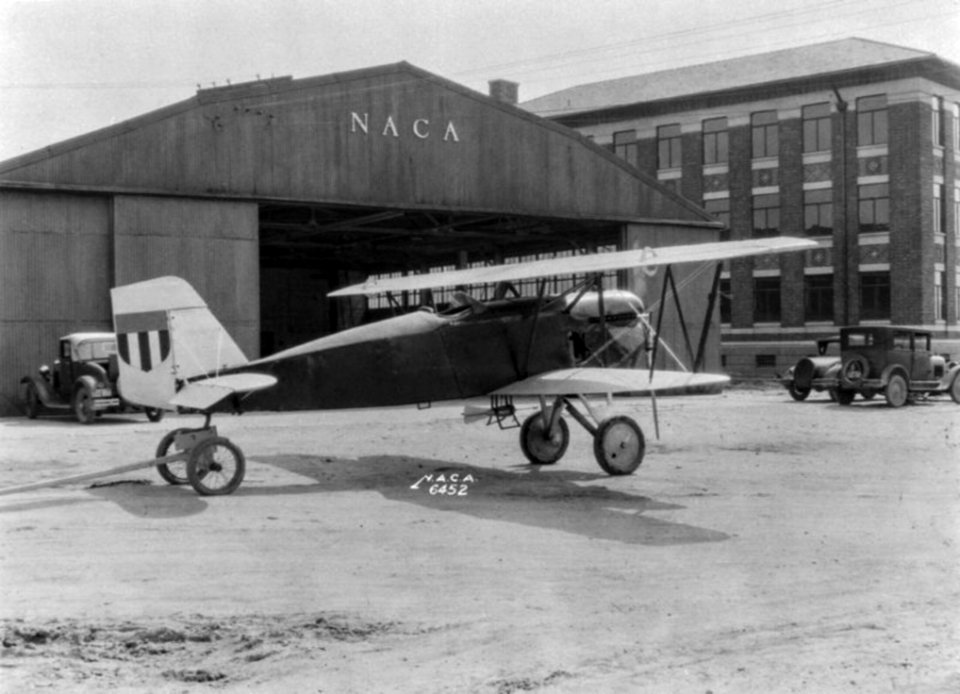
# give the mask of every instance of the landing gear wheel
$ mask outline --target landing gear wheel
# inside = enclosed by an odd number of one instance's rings
[[[957,372],[952,379],[951,384],[949,389],[950,395],[952,399],[955,403],[960,404],[960,372]]]
[[[78,388],[74,394],[72,403],[74,412],[79,422],[86,424],[90,424],[94,422],[96,418],[96,412],[94,408],[94,399],[91,390],[85,385]]]
[[[39,413],[40,405],[39,395],[36,387],[32,382],[27,384],[25,396],[26,406],[26,416],[30,419],[36,419]]]
[[[166,464],[160,464],[156,466],[159,474],[168,484],[175,485],[183,485],[189,483],[187,475],[187,465],[186,461],[179,461]],[[180,428],[169,432],[163,437],[157,447],[155,458],[162,458],[169,454],[170,449],[174,442],[176,436],[189,430],[185,428]]]
[[[569,427],[563,418],[558,418],[554,432],[547,432],[543,422],[543,414],[538,412],[525,419],[520,431],[520,446],[525,456],[531,464],[542,465],[555,464],[565,453],[570,441]]]
[[[836,400],[840,405],[845,406],[850,405],[854,399],[856,394],[856,391],[843,388],[839,388],[836,392]]]
[[[890,376],[887,383],[885,391],[885,397],[889,406],[897,408],[903,406],[907,402],[909,394],[908,384],[904,376],[898,372]]]
[[[645,441],[641,428],[634,420],[626,416],[614,416],[601,423],[594,437],[594,451],[596,459],[602,469],[610,475],[628,475],[635,471],[642,461],[645,453]]]
[[[147,417],[150,422],[157,422],[161,421],[164,415],[164,410],[156,408],[145,408],[145,413]]]
[[[809,395],[812,389],[808,388],[803,388],[797,387],[794,383],[790,383],[788,390],[791,397],[796,401],[800,402],[805,400]]]
[[[225,437],[211,437],[198,442],[190,452],[187,464],[187,476],[190,484],[199,495],[207,496],[228,495],[237,489],[242,482],[245,471],[245,458],[240,449]]]

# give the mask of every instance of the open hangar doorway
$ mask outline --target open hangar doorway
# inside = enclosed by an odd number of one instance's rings
[[[259,208],[261,356],[325,335],[422,305],[432,305],[440,311],[448,306],[450,292],[442,289],[416,296],[361,298],[327,299],[328,293],[339,286],[362,281],[370,276],[429,272],[433,268],[451,268],[504,262],[510,259],[614,250],[623,246],[623,224],[606,220],[562,219],[489,212],[475,212],[285,203],[261,203]],[[618,286],[617,276],[604,280],[611,287]],[[518,292],[533,291],[533,285],[518,287]]]

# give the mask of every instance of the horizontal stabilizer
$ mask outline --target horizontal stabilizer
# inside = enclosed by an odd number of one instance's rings
[[[277,383],[277,379],[269,375],[254,373],[241,373],[210,378],[189,383],[182,388],[170,401],[171,406],[204,411],[214,406],[232,395],[250,393],[270,387]]]
[[[668,391],[726,386],[730,380],[727,375],[670,371],[656,371],[651,379],[648,370],[591,367],[565,369],[540,374],[514,383],[494,391],[491,395],[518,397],[529,396],[594,395],[622,393],[632,393],[640,395]]]
[[[717,262],[738,257],[809,250],[817,247],[817,243],[809,239],[786,237],[770,237],[753,239],[628,250],[530,261],[526,262],[388,278],[370,278],[364,283],[341,288],[331,292],[328,296],[371,295],[380,293],[406,291],[462,285],[507,282],[544,277],[605,272],[609,271],[687,263]]]

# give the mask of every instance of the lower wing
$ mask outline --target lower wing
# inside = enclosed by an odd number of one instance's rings
[[[572,368],[542,373],[493,391],[490,395],[515,397],[536,396],[583,395],[622,393],[650,394],[667,391],[727,386],[730,380],[727,375],[670,371],[655,371],[652,378],[647,370],[593,367],[589,368]]]
[[[181,407],[203,411],[212,407],[228,397],[235,395],[250,393],[270,387],[277,383],[277,379],[269,375],[254,373],[241,373],[214,377],[187,383],[170,401],[171,407]]]

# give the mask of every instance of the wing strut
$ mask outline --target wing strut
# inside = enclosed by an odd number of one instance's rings
[[[693,372],[699,372],[703,367],[706,351],[706,345],[712,321],[712,318],[719,292],[720,281],[723,267],[721,263],[717,263],[715,271],[712,285],[705,314],[696,356],[693,367]]]

